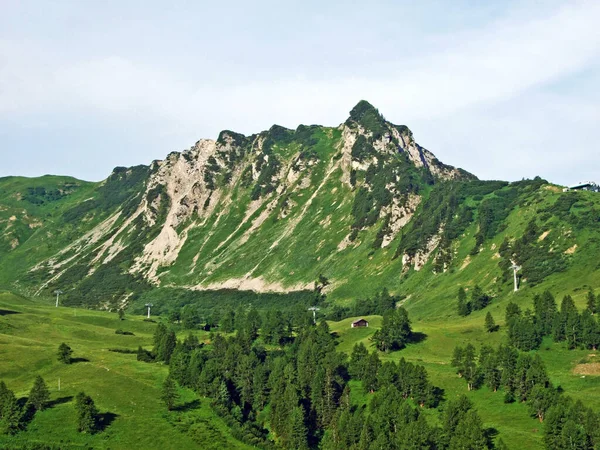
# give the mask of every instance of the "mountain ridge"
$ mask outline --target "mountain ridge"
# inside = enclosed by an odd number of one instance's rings
[[[491,241],[501,239],[520,208],[530,212],[538,209],[534,201],[551,204],[564,196],[542,179],[513,183],[477,180],[474,175],[443,163],[416,142],[410,128],[386,121],[376,108],[362,100],[351,111],[348,119],[337,127],[299,125],[294,131],[275,124],[268,130],[249,136],[223,129],[216,140],[202,139],[183,152],[170,152],[165,159],[131,167],[116,167],[107,179],[95,184],[52,177],[45,179],[0,180],[0,231],[3,225],[1,253],[12,267],[0,269],[0,285],[17,290],[22,289],[39,295],[63,288],[66,302],[109,308],[141,300],[148,290],[176,288],[199,290],[226,288],[284,292],[297,289],[310,289],[320,273],[330,278],[329,294],[343,302],[351,295],[367,295],[384,286],[407,295],[413,279],[433,280],[438,276],[466,270]],[[506,289],[505,266],[488,270],[498,275],[487,283],[499,291]],[[513,235],[503,237],[513,241],[528,224],[521,223]],[[578,240],[556,236],[571,248]],[[595,196],[587,208],[596,209]]]

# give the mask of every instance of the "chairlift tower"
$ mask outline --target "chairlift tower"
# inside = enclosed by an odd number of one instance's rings
[[[153,305],[152,303],[148,303],[144,305],[147,307],[147,318],[150,319],[150,316],[151,308]]]
[[[514,280],[514,292],[517,292],[518,290],[518,282],[517,273],[522,267],[513,262],[512,266],[510,268],[514,269],[513,270]]]
[[[316,323],[316,311],[318,311],[321,309],[313,305],[313,307],[309,307],[308,310],[313,312],[313,319],[315,325]]]
[[[56,305],[54,306],[58,307],[59,305],[59,295],[63,293],[63,291],[59,289],[58,289],[53,292],[56,296]]]

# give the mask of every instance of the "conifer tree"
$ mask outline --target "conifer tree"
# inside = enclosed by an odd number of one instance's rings
[[[536,326],[535,319],[530,310],[526,310],[524,314],[511,320],[509,324],[509,331],[508,335],[510,343],[520,350],[527,351],[538,348],[541,343],[542,337],[539,332],[539,328]]]
[[[268,399],[268,375],[267,370],[264,364],[258,364],[254,370],[253,379],[253,400],[252,404],[254,409],[258,411],[263,409]]]
[[[176,383],[172,376],[169,374],[165,380],[163,384],[162,389],[161,398],[165,404],[168,410],[172,410],[174,407],[179,395],[178,395]]]
[[[600,344],[600,328],[597,321],[595,317],[589,309],[587,309],[582,312],[580,323],[581,329],[581,340],[582,346],[588,349],[596,350]]]
[[[177,344],[177,341],[175,333],[173,330],[166,330],[165,326],[165,330],[162,334],[162,338],[156,352],[156,356],[157,360],[162,361],[168,364]]]
[[[577,310],[575,309],[572,311],[570,311],[566,318],[565,323],[565,339],[567,342],[567,347],[570,349],[574,349],[578,347],[581,342],[581,318]]]
[[[165,336],[168,331],[166,325],[161,322],[159,322],[155,330],[153,337],[153,351],[154,355],[158,355],[161,351],[161,346]]]
[[[469,302],[467,301],[467,297],[465,291],[463,287],[460,287],[458,291],[458,295],[457,312],[459,316],[465,316],[469,315],[471,311],[471,307]]]
[[[239,332],[239,331],[243,331],[246,325],[246,314],[247,316],[246,309],[242,306],[240,305],[236,310],[234,316],[234,329]]]
[[[412,333],[407,311],[402,307],[389,311],[384,315],[381,329],[376,331],[372,338],[379,350],[385,351],[403,348],[408,341]]]
[[[13,391],[7,388],[4,382],[0,382],[0,433],[5,434],[14,434],[19,430],[22,413],[21,409],[18,404],[17,399]]]
[[[77,425],[78,431],[85,433],[94,433],[97,429],[97,417],[98,411],[92,398],[88,396],[83,392],[79,392],[75,398],[75,408],[77,415]]]
[[[270,405],[269,422],[273,431],[277,436],[281,436],[285,431],[287,417],[286,416],[286,406],[284,402],[284,396],[286,389],[287,382],[283,374],[284,370],[282,363],[284,363],[283,358],[278,358],[269,378],[269,385],[271,386],[270,399]]]
[[[468,410],[458,424],[450,440],[449,450],[462,450],[466,449],[473,450],[480,450],[487,449],[487,440],[484,433],[481,420],[474,410]]]
[[[190,352],[186,346],[178,341],[170,358],[169,365],[169,372],[174,379],[182,386],[189,386],[189,381],[187,377],[190,358]]]
[[[497,328],[494,320],[493,317],[489,311],[488,311],[485,318],[485,330],[489,333],[496,331]]]
[[[367,359],[367,362],[364,369],[362,383],[363,381],[363,386],[366,392],[370,392],[373,393],[377,388],[377,377],[380,365],[381,365],[377,351],[373,351]]]
[[[36,410],[39,411],[45,409],[50,397],[50,393],[46,384],[42,377],[38,375],[35,379],[34,383],[30,391],[28,399],[29,403],[33,405]]]
[[[348,370],[353,379],[362,380],[367,359],[369,354],[363,342],[360,342],[354,345],[350,360]]]
[[[257,356],[254,352],[250,352],[248,355],[242,356],[240,358],[235,375],[235,383],[239,393],[241,405],[244,406],[245,404],[250,405],[253,403],[254,395],[254,387],[253,382],[254,380],[255,368],[259,363]]]
[[[471,293],[471,309],[475,311],[480,310],[486,307],[489,303],[491,299],[487,294],[483,292],[483,291],[479,285],[475,285]]]
[[[199,379],[202,372],[203,367],[206,361],[205,353],[199,348],[197,348],[192,351],[189,365],[187,371],[188,372],[187,377],[189,384],[189,386],[195,389],[199,388]]]
[[[479,373],[475,356],[476,355],[474,346],[468,343],[464,350],[464,371],[463,376],[467,382],[468,390],[471,391],[477,386],[478,382]]]
[[[428,380],[428,376],[426,370],[423,366],[415,365],[413,372],[413,376],[411,382],[412,386],[411,391],[413,400],[421,407],[425,406],[425,404],[429,399],[430,389],[430,385]]]
[[[234,331],[235,327],[235,313],[233,309],[229,308],[222,317],[219,329],[225,333],[230,333]]]
[[[221,405],[227,408],[229,408],[231,403],[231,397],[228,386],[225,380],[221,380],[218,390],[217,395],[217,399],[220,404]]]
[[[462,378],[465,370],[464,350],[461,346],[456,346],[453,352],[453,356],[451,362],[452,367],[456,368],[456,372],[458,376]]]
[[[70,364],[72,361],[72,350],[65,342],[61,343],[58,349],[58,360],[63,363],[66,364]]]
[[[286,443],[286,448],[301,450],[308,450],[307,437],[307,430],[304,421],[304,412],[301,406],[295,406],[292,410],[289,418]]]
[[[185,329],[196,329],[201,323],[202,319],[199,312],[197,307],[191,304],[188,304],[183,307],[181,311],[181,321]]]
[[[593,290],[590,288],[587,295],[587,305],[586,309],[593,315],[597,312],[597,300]]]
[[[183,346],[186,350],[191,351],[195,349],[200,346],[200,343],[197,336],[196,336],[191,332],[190,332],[183,342]]]
[[[554,389],[545,387],[539,384],[534,386],[529,394],[528,403],[530,414],[538,419],[540,423],[544,421],[545,415],[548,410],[556,401],[557,393]]]
[[[260,315],[256,309],[252,307],[248,312],[245,318],[245,321],[242,327],[243,331],[244,331],[252,342],[258,337],[258,333],[261,326],[261,319]]]
[[[473,408],[473,404],[465,395],[461,395],[458,399],[450,401],[447,403],[442,419],[442,424],[444,433],[449,441],[450,437],[455,433],[456,428],[465,416],[467,412]]]
[[[517,350],[512,347],[505,345],[500,345],[496,353],[499,369],[501,374],[500,383],[507,392],[511,393],[515,390],[514,375],[516,369],[518,354]]]
[[[573,300],[570,295],[565,295],[561,303],[560,313],[557,314],[554,321],[552,333],[555,342],[560,342],[567,339],[567,335],[568,327],[576,324],[578,317],[578,313]],[[573,329],[570,330],[570,338],[576,340],[576,335]]]
[[[397,438],[398,448],[402,449],[411,450],[432,449],[437,448],[432,432],[432,428],[428,425],[424,415],[420,414],[416,420],[412,421],[401,428],[397,434]]]
[[[547,290],[541,295],[536,295],[534,298],[534,311],[536,326],[540,335],[545,336],[551,334],[554,321],[557,314],[557,308],[554,296]]]
[[[479,362],[484,383],[495,392],[500,385],[501,377],[498,368],[498,361],[497,356],[493,348],[483,345],[480,352]]]
[[[529,392],[533,386],[528,383],[527,376],[528,371],[531,365],[532,358],[529,354],[525,353],[520,353],[517,359],[514,375],[515,396],[521,401],[526,401]]]
[[[506,308],[505,315],[505,321],[507,325],[510,325],[510,323],[513,319],[518,317],[521,316],[521,311],[519,307],[516,303],[510,302],[509,302]]]
[[[369,450],[374,439],[374,434],[372,424],[370,418],[372,416],[367,416],[367,420],[364,421],[363,427],[362,427],[358,445],[358,450]]]

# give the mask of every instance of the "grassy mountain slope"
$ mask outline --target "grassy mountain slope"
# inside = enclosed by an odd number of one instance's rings
[[[194,393],[181,389],[180,406],[193,402],[193,408],[182,408],[167,415],[160,399],[161,385],[168,372],[168,366],[136,362],[136,355],[111,352],[110,348],[136,350],[139,344],[151,349],[155,324],[143,322],[141,317],[127,316],[123,322],[113,313],[56,308],[47,304],[0,292],[0,344],[2,355],[0,359],[0,377],[19,398],[26,397],[36,375],[41,375],[49,385],[52,407],[37,413],[25,431],[14,436],[0,435],[0,448],[29,448],[35,444],[49,446],[44,448],[179,448],[242,449],[251,448],[234,439],[226,424],[212,412],[207,399],[196,399]],[[82,390],[93,398],[100,412],[110,422],[102,433],[91,435],[77,432],[73,397]],[[80,361],[69,365],[57,361],[57,349],[62,341],[69,344]],[[114,334],[118,328],[134,333],[134,336]],[[201,340],[206,339],[206,333],[200,331],[196,333]]]

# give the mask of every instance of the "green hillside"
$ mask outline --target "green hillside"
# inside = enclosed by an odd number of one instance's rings
[[[155,324],[143,322],[141,317],[128,316],[121,322],[115,313],[98,312],[67,308],[59,308],[6,293],[0,293],[0,378],[19,397],[27,397],[36,375],[41,375],[49,385],[52,407],[36,414],[25,430],[13,437],[0,434],[0,448],[66,448],[212,448],[249,448],[233,438],[226,424],[213,413],[205,399],[198,399],[191,391],[181,390],[181,406],[194,402],[194,409],[175,411],[167,415],[160,399],[160,388],[169,366],[147,364],[136,360],[136,355],[112,352],[108,349],[129,349],[135,351],[139,345],[151,348]],[[94,399],[100,412],[108,418],[109,424],[102,433],[91,435],[77,432],[73,397],[82,390]],[[73,356],[80,361],[67,365],[57,362],[58,345],[63,342],[68,343],[74,351]],[[118,328],[134,334],[130,335],[114,334]],[[190,429],[186,432],[181,430],[185,423]],[[207,336],[199,331],[199,337],[204,340]]]

